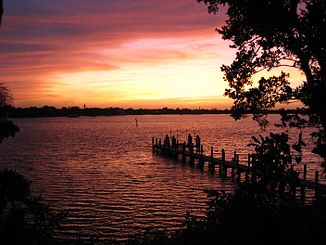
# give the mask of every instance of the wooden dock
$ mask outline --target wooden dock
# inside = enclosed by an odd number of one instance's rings
[[[211,154],[205,155],[204,147],[200,142],[200,138],[196,138],[196,143],[192,143],[192,139],[186,143],[187,142],[180,143],[172,136],[171,140],[167,137],[163,140],[152,137],[152,149],[155,153],[170,157],[182,162],[188,162],[193,165],[196,163],[203,168],[208,163],[208,168],[214,171],[218,170],[221,175],[227,176],[228,170],[231,170],[232,177],[239,181],[241,180],[241,174],[245,173],[246,177],[250,174],[259,176],[261,173],[255,166],[255,154],[247,154],[247,159],[245,163],[240,163],[239,158],[240,155],[234,150],[231,160],[227,160],[224,148],[219,152],[217,157],[217,152],[211,147],[208,152]],[[315,181],[307,180],[307,167],[304,163],[303,178],[298,180],[298,185],[303,191],[305,188],[314,190],[316,197],[320,191],[325,192],[326,190],[326,185],[319,183],[319,175],[318,171],[315,171]]]

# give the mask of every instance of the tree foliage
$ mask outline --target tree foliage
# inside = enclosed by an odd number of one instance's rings
[[[19,132],[19,129],[17,125],[16,125],[11,121],[6,118],[6,110],[5,108],[11,105],[13,100],[7,88],[1,83],[0,84],[0,144],[6,138],[11,137],[9,136],[14,137],[17,132]]]
[[[30,182],[25,177],[13,170],[0,170],[0,233],[1,241],[5,244],[50,244],[54,243],[54,230],[58,227],[63,215],[55,212],[47,205],[43,203],[41,199],[31,196],[30,191]]]
[[[326,212],[324,195],[308,204],[297,198],[295,192],[295,187],[298,183],[298,173],[292,168],[293,162],[291,155],[291,148],[288,142],[288,137],[285,133],[277,134],[272,133],[268,136],[253,137],[251,145],[255,148],[255,159],[252,164],[255,171],[249,173],[244,182],[239,183],[234,192],[207,190],[209,198],[206,218],[200,219],[188,215],[186,218],[185,227],[170,238],[159,233],[155,236],[145,237],[138,241],[130,244],[226,244],[230,245],[241,244],[325,244],[323,228],[326,224]]]
[[[233,118],[238,119],[246,116],[248,112],[254,113],[254,117],[262,126],[266,125],[266,117],[259,112],[263,109],[273,108],[278,103],[290,103],[296,101],[302,102],[307,108],[304,114],[312,118],[303,125],[301,118],[298,114],[289,115],[283,114],[283,123],[287,124],[286,119],[292,119],[292,126],[297,126],[296,122],[301,122],[300,127],[312,125],[320,129],[315,135],[316,147],[315,151],[326,158],[326,137],[325,133],[326,125],[326,15],[326,2],[322,0],[249,0],[240,1],[230,0],[196,0],[207,5],[209,13],[216,14],[221,7],[226,8],[228,18],[225,24],[217,31],[222,35],[223,39],[232,41],[231,48],[237,49],[236,57],[231,65],[222,65],[221,69],[224,73],[224,78],[229,84],[229,88],[225,90],[226,95],[234,100],[233,111]],[[269,71],[282,67],[289,67],[299,69],[306,78],[299,87],[291,87],[288,78],[290,74],[282,72],[279,76],[261,77],[258,82],[253,80],[253,76],[263,71]]]

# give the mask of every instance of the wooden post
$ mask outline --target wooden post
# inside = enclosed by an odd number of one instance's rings
[[[252,155],[251,170],[251,178],[252,180],[256,178],[255,174],[255,170],[256,166],[255,167],[256,163],[256,154],[252,154],[251,157]]]
[[[247,181],[249,177],[249,173],[251,164],[251,155],[252,154],[248,153],[247,165],[246,176],[245,175],[246,179]]]
[[[236,151],[234,151],[233,162],[233,166],[231,170],[232,170],[232,178],[236,177],[235,176],[235,171],[237,167],[237,155]]]
[[[240,182],[241,178],[241,173],[239,165],[240,161],[239,159],[240,155],[238,153],[236,156],[236,165],[237,163],[236,168],[237,181]]]
[[[182,161],[185,162],[186,160],[186,142],[184,142],[182,146],[183,147],[182,150]]]
[[[315,198],[318,198],[318,193],[319,195],[318,190],[318,176],[319,178],[318,174],[319,175],[318,171],[315,171]]]
[[[305,184],[307,177],[307,166],[308,165],[304,164],[303,175],[303,179],[301,183],[301,195],[300,197],[303,202],[304,202],[305,198]]]
[[[214,156],[213,147],[211,147],[211,152],[210,167],[213,169],[215,169]]]
[[[226,150],[222,149],[222,161],[221,172],[224,172],[225,176],[227,175],[227,171],[225,161],[225,151]]]
[[[249,152],[248,157],[248,164],[247,162],[248,170],[250,168],[251,164],[251,155]]]
[[[294,199],[296,196],[296,190],[297,184],[295,181],[294,183],[290,183],[290,190],[293,196]],[[291,166],[290,170],[293,174],[294,170],[294,168],[295,167]]]
[[[178,143],[177,141],[174,147],[174,156],[177,161],[178,159]]]
[[[204,150],[203,149],[203,145],[200,145],[200,155],[199,164],[202,168],[204,165],[204,159],[203,154]]]
[[[152,137],[152,147],[153,153],[155,149],[154,138],[154,137]]]
[[[190,164],[194,164],[194,149],[193,145],[188,146],[190,147]]]
[[[221,176],[222,170],[222,163],[223,162],[219,163],[219,173]],[[223,148],[221,151],[221,161],[223,161]]]

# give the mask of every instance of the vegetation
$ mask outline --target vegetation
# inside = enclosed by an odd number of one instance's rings
[[[322,0],[286,0],[282,1],[276,0],[247,0],[243,1],[223,0],[196,0],[207,4],[209,13],[216,14],[220,7],[226,8],[228,18],[225,25],[218,29],[223,38],[232,42],[231,48],[237,49],[236,57],[231,65],[224,65],[220,68],[224,73],[224,78],[229,84],[229,88],[225,90],[226,95],[234,100],[233,111],[233,118],[239,119],[245,116],[248,110],[254,112],[254,118],[263,126],[267,124],[266,115],[261,114],[260,110],[272,108],[279,103],[291,103],[297,100],[306,106],[305,116],[301,116],[296,113],[282,113],[283,119],[283,126],[295,126],[300,128],[312,126],[318,129],[313,135],[316,145],[314,152],[325,158],[326,154],[326,66],[326,36],[325,32],[326,26],[326,2]],[[282,72],[277,76],[261,77],[257,82],[253,78],[263,71],[270,72],[283,67],[300,70],[307,80],[297,87],[291,87],[288,79],[291,74]]]
[[[16,125],[11,121],[6,118],[6,115],[5,108],[12,104],[12,98],[9,93],[8,89],[5,87],[0,82],[0,144],[6,138],[10,136],[14,137],[17,132],[19,132],[19,129],[17,125]]]
[[[52,106],[45,106],[41,107],[17,108],[11,107],[7,107],[6,111],[9,116],[13,118],[26,117],[63,117],[86,116],[103,116],[126,115],[146,115],[175,114],[224,114],[224,113],[228,114],[231,112],[228,110],[206,109],[196,109],[178,108],[174,109],[165,107],[160,109],[136,109],[128,108],[126,109],[117,107],[101,108],[81,108],[76,106],[72,107],[68,107],[56,108]]]
[[[255,119],[263,126],[267,124],[266,115],[261,112],[273,108],[278,103],[287,103],[300,100],[305,106],[305,117],[295,112],[282,112],[284,126],[295,126],[301,128],[314,125],[318,130],[314,135],[316,143],[315,152],[326,158],[326,108],[325,47],[326,3],[322,0],[287,0],[283,1],[253,0],[238,1],[228,0],[197,0],[208,5],[209,12],[215,14],[221,5],[226,6],[229,18],[226,24],[219,31],[224,38],[233,42],[232,47],[237,49],[236,59],[231,65],[221,67],[229,84],[226,95],[234,99],[232,114],[236,120],[246,116],[248,112],[253,112]],[[298,200],[294,194],[299,175],[292,168],[293,160],[287,134],[271,134],[266,137],[254,137],[251,146],[255,147],[256,155],[253,165],[260,174],[249,173],[245,182],[240,184],[233,194],[220,191],[208,193],[210,197],[207,214],[204,220],[187,217],[184,229],[171,237],[158,233],[137,240],[131,240],[130,244],[274,244],[278,243],[299,244],[325,244],[323,230],[326,224],[326,198],[322,195],[311,204]],[[56,225],[56,216],[51,214],[48,208],[30,196],[29,183],[24,177],[10,170],[1,170],[0,175],[0,234],[11,243],[37,243],[42,244],[51,242],[52,227]],[[305,75],[307,80],[298,87],[292,88],[288,80],[289,74],[282,72],[279,76],[263,77],[255,84],[253,76],[263,70],[269,70],[284,66],[300,69]],[[19,129],[13,126],[0,128],[3,139],[16,133]],[[33,229],[29,230],[28,215],[32,217]],[[300,139],[295,148],[299,151],[303,143]],[[6,90],[2,88],[3,99],[7,99]],[[49,114],[54,108],[45,108]],[[3,125],[9,125],[7,121],[3,121]],[[9,104],[4,100],[3,105]],[[78,113],[82,110],[75,108]]]
[[[220,7],[226,8],[228,18],[225,25],[218,30],[223,38],[232,42],[231,47],[237,49],[236,57],[232,64],[221,68],[225,75],[224,79],[230,84],[225,94],[234,100],[232,115],[235,119],[246,117],[249,111],[253,113],[253,118],[264,128],[267,124],[267,114],[261,114],[264,110],[273,108],[279,103],[290,103],[298,100],[306,106],[301,115],[296,112],[282,112],[282,126],[286,126],[302,128],[312,126],[318,129],[313,135],[316,142],[314,152],[326,157],[326,52],[326,2],[322,0],[287,0],[283,1],[257,0],[236,1],[232,0],[196,0],[207,4],[209,13],[216,14]],[[139,244],[284,244],[325,244],[322,227],[326,224],[326,201],[324,193],[309,204],[296,198],[295,189],[299,176],[293,169],[293,162],[287,134],[281,134],[271,134],[267,137],[254,137],[251,146],[255,147],[256,158],[252,165],[262,174],[256,176],[251,172],[245,182],[240,184],[233,194],[218,191],[209,193],[211,198],[208,207],[206,220],[188,220],[185,228],[173,237],[153,236],[139,240]],[[256,82],[253,77],[263,71],[269,71],[282,67],[298,68],[306,77],[306,81],[296,88],[290,87],[289,74],[281,72],[279,76],[262,77]],[[291,147],[298,152],[304,144],[300,133],[298,144]],[[299,163],[301,159],[296,158],[295,162]]]
[[[54,229],[57,228],[62,217],[62,215],[57,213],[50,209],[48,205],[42,203],[40,199],[34,198],[30,193],[30,182],[25,177],[14,171],[10,170],[0,170],[0,233],[1,241],[5,244],[50,244],[55,242],[53,235]]]
[[[291,148],[286,134],[270,134],[269,136],[256,138],[254,137],[251,145],[255,148],[256,156],[253,166],[261,174],[250,173],[244,182],[239,184],[234,193],[227,193],[223,191],[207,191],[209,198],[206,219],[199,220],[190,216],[186,218],[185,226],[181,231],[170,237],[159,232],[145,235],[137,240],[130,240],[130,244],[218,244],[222,245],[251,244],[325,244],[325,239],[323,233],[323,228],[326,224],[326,197],[322,195],[309,204],[303,200],[296,198],[295,187],[298,183],[298,173],[292,169],[293,160],[291,156]]]
[[[59,223],[63,216],[50,209],[49,206],[43,203],[40,198],[33,197],[30,192],[30,183],[25,177],[13,170],[0,169],[0,236],[2,244],[50,244],[56,242],[53,236],[54,232],[54,229],[58,227]],[[6,118],[5,108],[12,103],[12,99],[7,88],[0,84],[0,143],[2,143],[4,139],[11,136],[14,137],[19,130],[18,126]]]
[[[130,108],[126,109],[117,107],[101,108],[81,108],[76,106],[74,107],[66,107],[58,108],[51,106],[36,107],[22,108],[16,108],[9,106],[4,109],[9,118],[26,118],[49,117],[67,117],[90,116],[105,116],[128,115],[160,115],[173,114],[177,115],[206,114],[231,114],[233,111],[226,109],[222,110],[216,109],[198,109],[178,108],[174,109],[165,107],[160,109],[134,109]],[[264,110],[259,113],[264,114],[279,114],[281,110]],[[287,113],[301,113],[299,109],[293,109],[291,110],[286,110]],[[251,113],[249,110],[247,113]]]

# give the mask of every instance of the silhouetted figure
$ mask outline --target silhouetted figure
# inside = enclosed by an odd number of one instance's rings
[[[300,131],[298,139],[298,143],[293,145],[292,147],[297,151],[300,152],[302,151],[302,146],[306,146],[305,142],[302,140],[302,131]]]
[[[171,139],[171,144],[173,148],[175,147],[177,142],[176,143],[176,139],[174,135],[173,135]]]
[[[196,135],[195,141],[196,143],[196,152],[199,152],[200,150],[201,143],[201,139],[200,139],[199,135]]]
[[[169,134],[166,134],[164,142],[164,146],[165,148],[169,148],[170,146],[170,139],[168,135]]]
[[[135,119],[136,127],[138,127],[138,121],[136,117]]]
[[[192,139],[192,138],[191,134],[188,134],[188,146],[191,146],[193,144]]]

